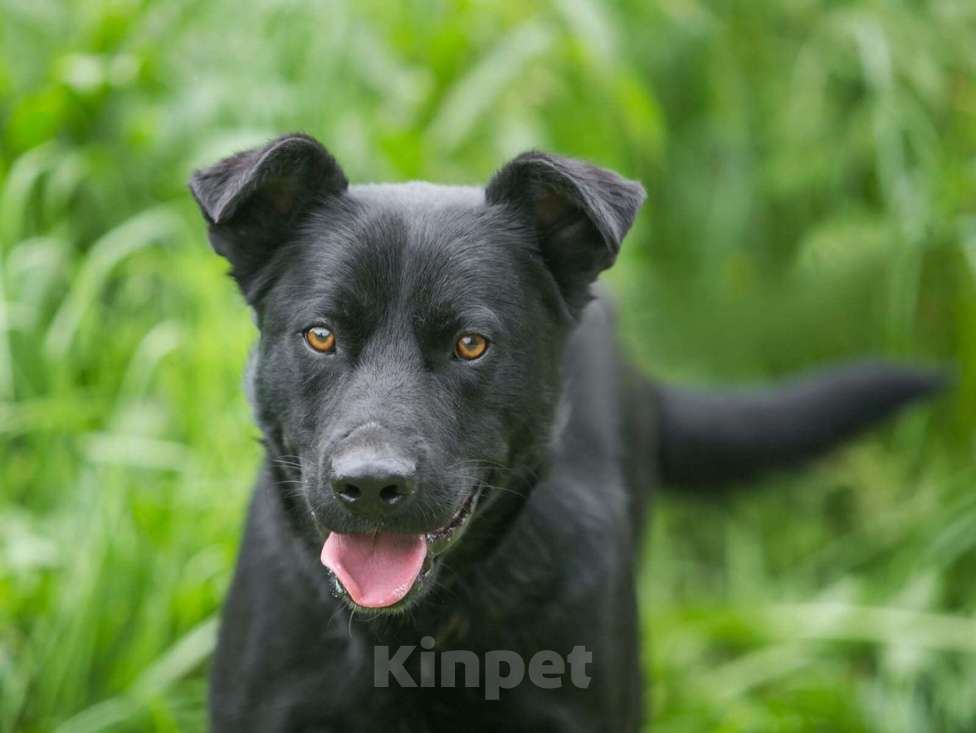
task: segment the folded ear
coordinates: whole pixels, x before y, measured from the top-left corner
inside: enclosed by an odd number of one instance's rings
[[[188,185],[209,226],[209,238],[214,250],[231,261],[233,275],[247,296],[251,280],[267,261],[274,249],[289,233],[299,218],[311,205],[327,196],[341,194],[349,185],[338,163],[318,141],[304,134],[291,134],[277,138],[264,146],[235,154],[205,169],[194,172]]]
[[[492,179],[485,190],[488,204],[508,204],[520,209],[530,220],[536,229],[543,256],[573,313],[577,315],[590,298],[590,285],[600,272],[614,264],[622,242],[646,196],[644,189],[639,183],[625,179],[613,172],[573,159],[533,151],[522,154],[503,167]]]

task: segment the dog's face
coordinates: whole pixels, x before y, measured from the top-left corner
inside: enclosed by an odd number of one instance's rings
[[[538,465],[544,453],[560,388],[559,371],[565,337],[588,298],[592,279],[612,262],[644,196],[639,185],[583,163],[536,153],[521,155],[501,170],[484,190],[416,184],[349,186],[336,161],[314,139],[294,134],[224,160],[194,175],[190,186],[210,226],[211,244],[232,263],[233,274],[256,315],[261,338],[252,363],[251,382],[256,411],[291,510],[309,521],[296,523],[317,548],[343,599],[359,608],[399,610],[418,600],[431,585],[441,558],[451,551],[473,519],[510,491],[513,472]]]

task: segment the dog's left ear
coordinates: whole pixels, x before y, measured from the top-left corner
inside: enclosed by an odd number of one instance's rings
[[[301,216],[317,202],[345,191],[348,185],[345,175],[332,155],[314,138],[298,133],[281,136],[261,147],[237,153],[193,174],[189,183],[190,189],[209,227],[209,239],[215,251],[230,261],[234,276],[248,300],[252,299],[257,274],[270,258],[275,248],[290,237]]]
[[[613,172],[578,160],[532,151],[518,156],[496,173],[486,188],[486,203],[512,205],[524,213],[535,227],[543,256],[572,312],[577,315],[590,298],[590,286],[600,272],[613,264],[619,252],[621,244],[646,196],[645,190],[639,183],[625,179]]]

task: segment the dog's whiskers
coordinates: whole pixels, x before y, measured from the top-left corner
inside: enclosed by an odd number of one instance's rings
[[[480,485],[492,491],[498,491],[498,492],[511,494],[517,496],[522,496],[522,493],[509,487],[499,486],[482,482]]]

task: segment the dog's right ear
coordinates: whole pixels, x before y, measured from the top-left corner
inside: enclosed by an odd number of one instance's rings
[[[297,221],[315,202],[347,190],[348,182],[336,160],[316,139],[303,134],[290,134],[278,138],[262,147],[240,152],[192,174],[189,187],[209,226],[209,240],[215,251],[230,261],[233,275],[247,297],[254,276],[268,260],[275,246],[286,238]]]

